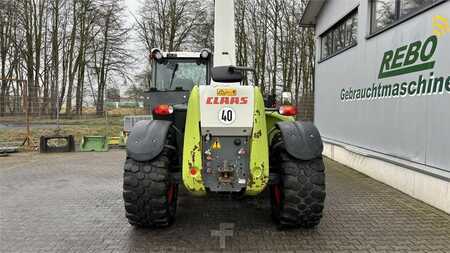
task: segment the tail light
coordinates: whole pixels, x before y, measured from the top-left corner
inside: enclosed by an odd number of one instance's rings
[[[159,104],[161,105],[157,105],[153,110],[153,114],[160,116],[167,116],[172,114],[173,112],[173,107],[171,105],[165,104]]]
[[[295,106],[289,105],[284,105],[279,108],[279,112],[281,115],[288,116],[293,116],[297,115],[297,108]]]

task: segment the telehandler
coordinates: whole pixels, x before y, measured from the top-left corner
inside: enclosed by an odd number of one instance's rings
[[[140,121],[133,128],[127,141],[127,156],[124,168],[123,194],[127,218],[130,224],[140,227],[164,227],[173,224],[176,214],[178,191],[181,183],[192,195],[203,196],[212,193],[229,193],[254,196],[263,192],[268,187],[270,191],[272,215],[279,227],[313,227],[319,224],[324,206],[325,194],[325,168],[322,158],[323,144],[318,130],[312,123],[295,121],[297,109],[288,103],[276,108],[265,108],[263,97],[259,86],[242,86],[243,73],[250,68],[236,66],[234,19],[234,2],[227,0],[215,0],[215,46],[214,55],[208,50],[188,54],[192,57],[182,57],[188,53],[168,53],[155,49],[150,53],[153,68],[152,87],[149,94],[153,113],[153,120]]]

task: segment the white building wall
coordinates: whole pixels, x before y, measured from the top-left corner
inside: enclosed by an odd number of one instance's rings
[[[354,168],[376,179],[393,186],[402,191],[450,213],[450,93],[445,91],[439,94],[352,101],[342,101],[340,97],[341,90],[351,87],[355,89],[371,87],[373,85],[417,81],[420,75],[428,79],[431,71],[435,77],[444,77],[446,81],[450,74],[450,33],[439,38],[434,59],[436,63],[434,69],[382,79],[378,79],[379,70],[384,53],[415,41],[423,41],[433,34],[433,16],[440,15],[450,20],[450,1],[441,4],[371,38],[367,38],[370,25],[369,0],[328,0],[320,12],[316,27],[316,34],[320,35],[352,10],[358,7],[358,45],[320,63],[320,38],[317,36],[317,47],[315,115],[315,121],[326,143],[325,155]]]
[[[402,165],[398,165],[381,159],[371,157],[366,154],[362,154],[353,149],[349,146],[347,147],[330,143],[324,143],[324,155],[340,163],[352,168],[377,180],[393,187],[411,196],[446,212],[450,214],[450,182],[412,169],[406,168]]]

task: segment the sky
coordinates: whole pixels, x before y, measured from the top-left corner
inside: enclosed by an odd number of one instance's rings
[[[127,19],[128,26],[132,26],[133,25],[135,21],[134,16],[137,16],[139,7],[140,7],[142,0],[125,0],[124,2],[127,8],[126,12],[127,16],[126,21]],[[129,43],[128,47],[133,50],[135,50],[139,49],[139,43],[136,42],[136,38],[135,33],[132,32],[132,37]]]
[[[132,12],[137,10],[140,4],[139,2],[141,1],[138,0],[126,0],[124,1],[127,6],[130,12],[131,10]]]
[[[133,31],[130,35],[130,39],[128,43],[127,47],[132,55],[137,59],[136,63],[131,66],[131,75],[137,74],[142,71],[145,65],[146,57],[146,52],[142,48],[141,44],[136,41],[136,35]],[[137,16],[139,8],[143,0],[123,0],[127,8],[126,15],[127,13],[127,18],[128,26],[132,26],[134,24],[135,20],[133,16]],[[128,87],[121,87],[122,91]]]

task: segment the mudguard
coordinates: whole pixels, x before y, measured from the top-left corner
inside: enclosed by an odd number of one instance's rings
[[[136,123],[131,132],[127,140],[127,157],[140,162],[152,160],[160,154],[165,146],[167,134],[172,123],[173,122],[168,121],[156,120],[143,120]]]
[[[282,136],[285,146],[287,152],[294,157],[301,160],[310,160],[316,158],[321,157],[323,150],[323,145],[321,137],[319,132],[317,128],[310,122],[287,122],[285,121],[276,123],[277,127],[281,132]]]

